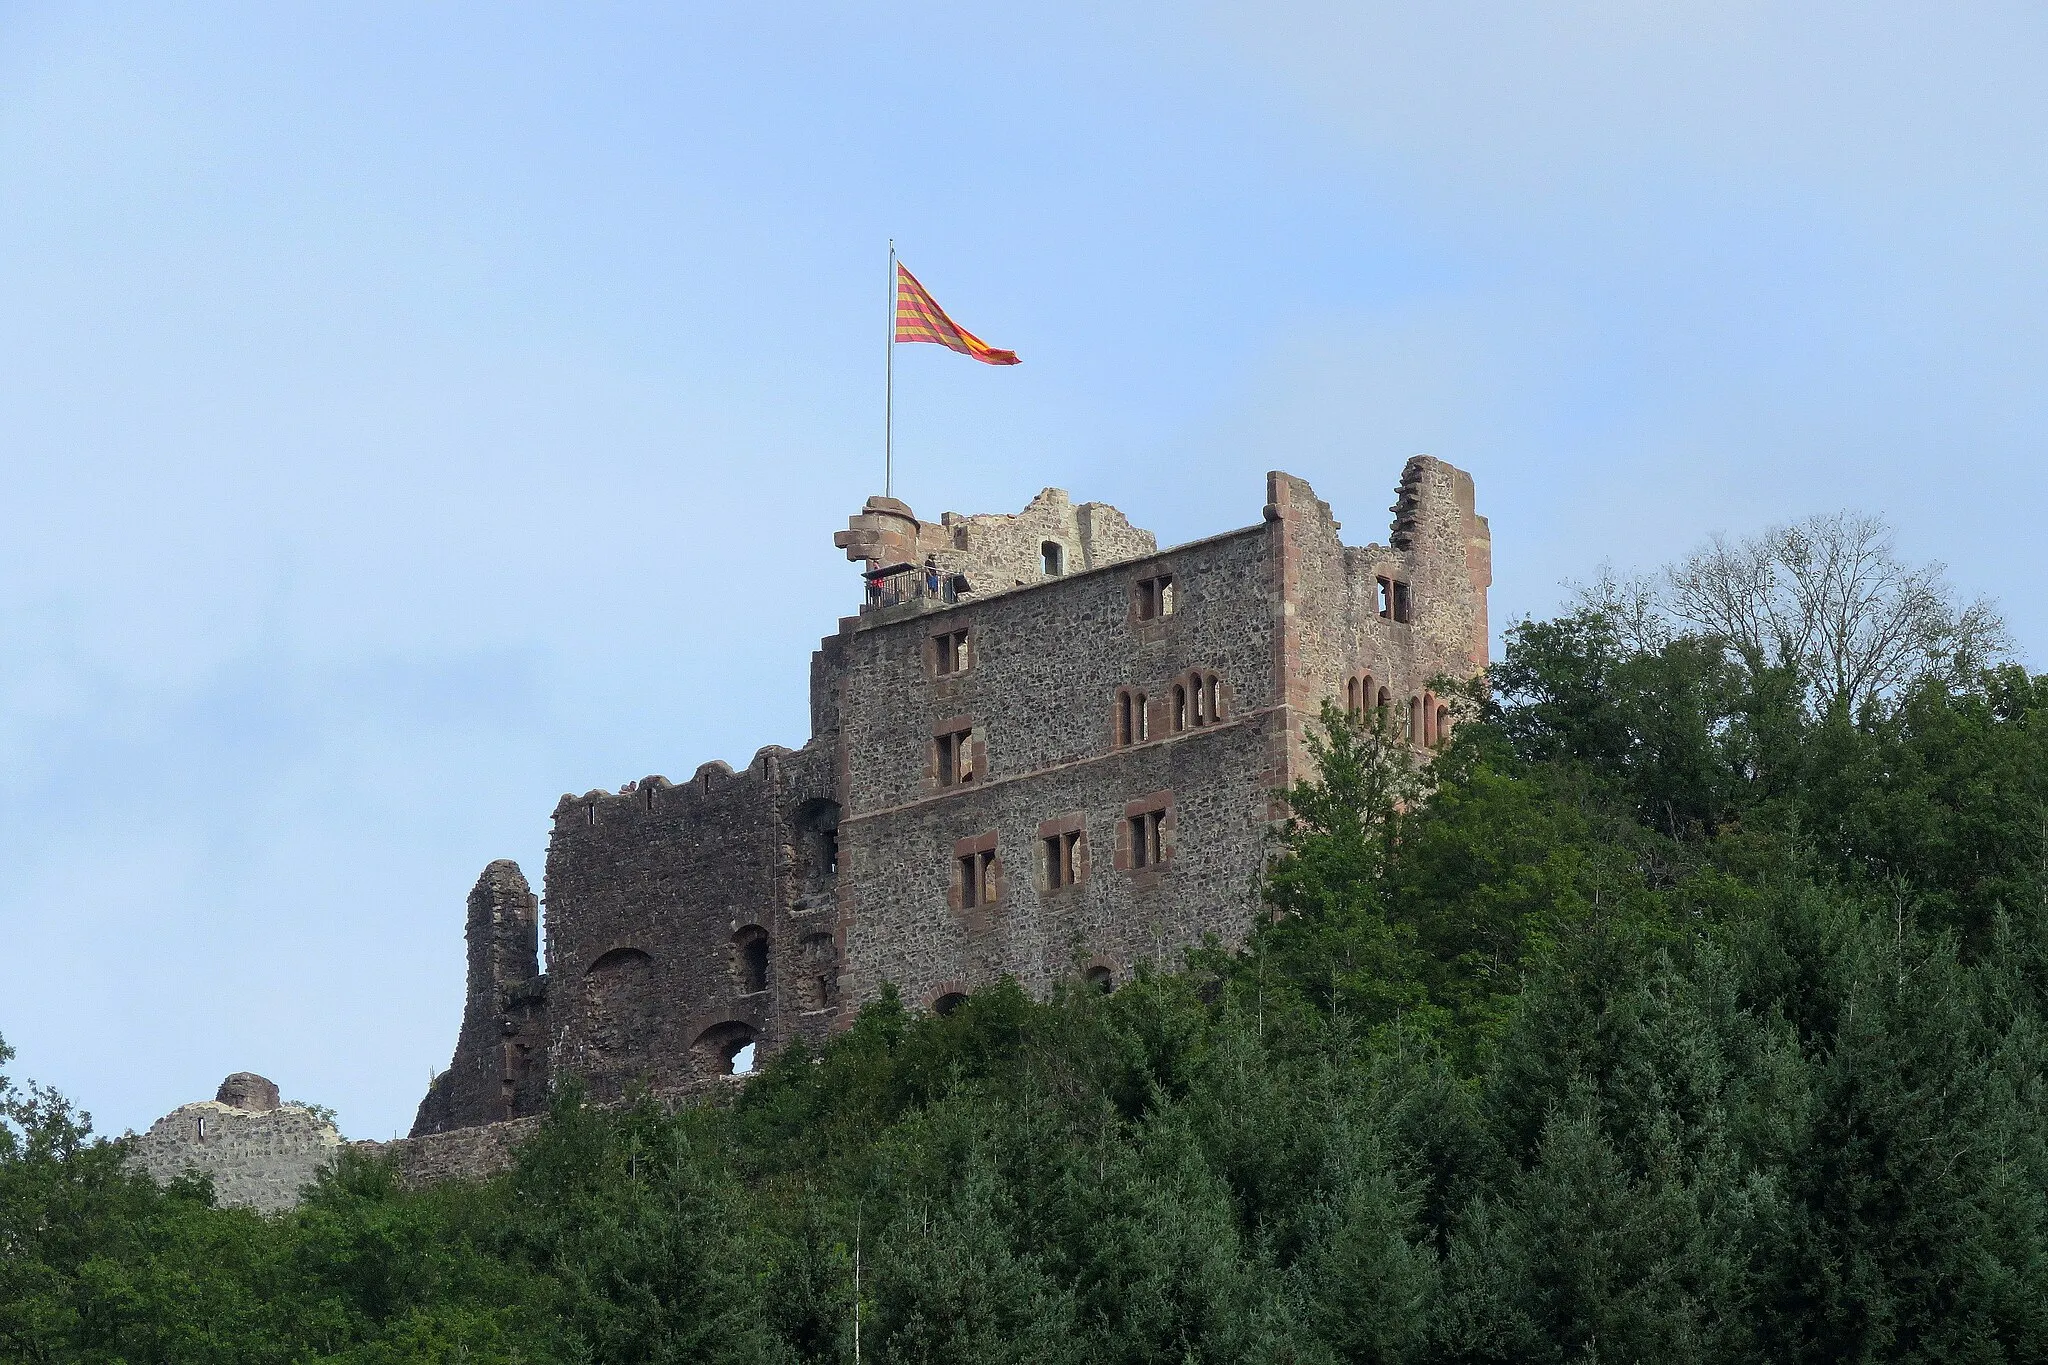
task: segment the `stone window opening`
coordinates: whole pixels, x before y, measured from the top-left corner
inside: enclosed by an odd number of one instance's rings
[[[948,787],[971,782],[974,776],[971,745],[971,730],[960,730],[936,736],[934,742],[938,785]]]
[[[1411,619],[1411,592],[1409,582],[1381,575],[1377,578],[1378,594],[1378,614],[1383,618],[1399,623],[1408,623]]]
[[[1128,819],[1131,842],[1131,864],[1134,870],[1156,866],[1164,861],[1164,849],[1162,833],[1164,810],[1153,810],[1132,815]]]
[[[1048,891],[1055,891],[1076,885],[1081,880],[1080,869],[1083,839],[1083,832],[1077,830],[1048,834],[1041,839],[1045,885]]]
[[[1089,986],[1105,996],[1114,991],[1114,975],[1109,967],[1098,964],[1087,969],[1083,978]]]
[[[1125,688],[1119,690],[1117,696],[1117,744],[1125,747],[1148,739],[1147,697],[1144,693]]]
[[[841,816],[838,803],[824,799],[815,799],[802,803],[796,810],[793,822],[793,844],[799,888],[806,893],[824,891],[839,872],[839,838],[837,828]]]
[[[199,1116],[196,1121],[196,1138],[203,1141],[206,1136],[206,1120],[204,1116]]]
[[[729,1021],[714,1025],[702,1032],[694,1045],[702,1066],[715,1074],[729,1076],[751,1074],[758,1056],[757,1037],[753,1028],[744,1022]]]
[[[741,930],[734,940],[742,995],[752,995],[767,990],[769,983],[771,942],[765,930],[752,926]]]
[[[1353,676],[1347,684],[1346,710],[1353,719],[1363,720],[1375,701],[1375,679],[1368,673]]]
[[[1408,707],[1406,738],[1411,745],[1420,745],[1423,740],[1423,707],[1420,697],[1411,697]]]
[[[1450,711],[1447,706],[1440,704],[1436,707],[1434,726],[1433,747],[1441,747],[1447,742],[1451,721]]]
[[[1191,672],[1183,682],[1174,684],[1173,693],[1174,730],[1181,731],[1205,726],[1221,719],[1220,680],[1217,675],[1197,669]]]
[[[1173,580],[1170,575],[1160,575],[1153,578],[1142,580],[1137,584],[1136,617],[1141,621],[1148,621],[1172,615],[1175,608],[1175,598]]]
[[[1041,544],[1041,562],[1042,574],[1047,577],[1062,576],[1064,569],[1064,550],[1059,542],[1047,540]]]
[[[940,676],[953,675],[968,671],[970,660],[968,630],[964,628],[939,634],[933,637],[935,673]]]
[[[800,1009],[811,1011],[827,1009],[837,1003],[837,953],[832,934],[819,932],[804,936],[798,943],[798,956],[801,966],[798,991]]]
[[[933,1004],[933,1013],[940,1018],[950,1016],[967,1003],[967,994],[960,992],[949,992],[938,997]]]
[[[961,855],[957,858],[960,880],[960,902],[963,908],[994,904],[997,898],[996,855],[992,849]]]
[[[1376,709],[1383,715],[1390,711],[1392,698],[1389,689],[1383,686],[1377,691]]]

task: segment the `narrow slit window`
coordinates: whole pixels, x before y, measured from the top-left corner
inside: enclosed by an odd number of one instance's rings
[[[1147,696],[1142,693],[1135,693],[1133,697],[1133,715],[1136,740],[1141,742],[1149,738],[1149,704]]]
[[[997,898],[997,891],[995,873],[996,854],[992,849],[977,854],[977,884],[979,891],[979,904],[994,904]]]
[[[1212,674],[1207,677],[1206,687],[1208,695],[1207,714],[1212,723],[1221,719],[1220,680],[1217,675]]]
[[[1377,578],[1377,614],[1383,618],[1392,619],[1393,585],[1391,578],[1382,576]]]
[[[977,856],[970,854],[959,857],[957,861],[959,870],[961,901],[963,907],[981,904],[978,873],[979,863]]]
[[[1189,711],[1187,690],[1184,684],[1175,684],[1172,690],[1172,725],[1175,732],[1185,731],[1189,724]]]
[[[1117,743],[1123,747],[1135,742],[1136,730],[1133,721],[1133,694],[1126,690],[1120,690],[1117,697]]]
[[[1042,574],[1048,577],[1059,576],[1063,573],[1064,557],[1063,547],[1056,541],[1044,541],[1041,548]]]
[[[1412,610],[1412,603],[1410,585],[1406,582],[1397,580],[1393,584],[1392,619],[1399,623],[1407,623],[1411,620]]]

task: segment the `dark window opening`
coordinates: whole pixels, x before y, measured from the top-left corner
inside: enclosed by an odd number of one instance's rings
[[[765,932],[756,928],[742,931],[737,941],[742,994],[755,994],[768,988],[770,957],[770,942]]]
[[[1045,576],[1058,576],[1063,574],[1064,549],[1058,542],[1047,541],[1042,543],[1041,551],[1042,563],[1042,571]]]
[[[1133,722],[1133,695],[1127,691],[1120,690],[1117,695],[1117,709],[1116,740],[1119,745],[1129,745],[1134,741],[1135,733]]]
[[[1162,575],[1154,578],[1140,581],[1137,585],[1136,615],[1140,621],[1156,619],[1170,615],[1174,612],[1174,590],[1172,576]]]
[[[1089,985],[1103,994],[1110,994],[1114,987],[1113,972],[1106,966],[1096,965],[1088,969],[1085,974],[1085,979]]]
[[[1382,576],[1377,578],[1377,613],[1380,617],[1390,619],[1392,614],[1392,579]]]
[[[1406,738],[1411,745],[1421,743],[1422,705],[1419,698],[1411,698],[1408,709],[1407,728]]]
[[[1042,843],[1046,886],[1048,890],[1057,890],[1077,884],[1080,879],[1079,869],[1082,835],[1078,830],[1043,837]]]
[[[938,784],[944,788],[974,780],[971,752],[971,731],[964,730],[938,736],[934,740]]]
[[[1129,817],[1128,825],[1131,842],[1131,866],[1136,870],[1160,864],[1164,859],[1162,828],[1164,811],[1150,811]]]
[[[1408,623],[1411,619],[1411,595],[1410,586],[1407,582],[1396,580],[1393,585],[1393,619],[1399,623]]]
[[[803,803],[795,812],[793,838],[801,886],[804,891],[812,893],[823,891],[839,871],[839,839],[837,828],[841,812],[836,802],[819,799]]]
[[[1389,689],[1380,686],[1377,693],[1377,700],[1376,705],[1378,710],[1383,713],[1387,712],[1391,706],[1391,695]]]
[[[1187,730],[1189,723],[1189,712],[1187,690],[1183,684],[1175,684],[1172,690],[1172,728],[1177,732]]]
[[[1440,747],[1447,742],[1451,719],[1448,707],[1439,705],[1436,711],[1433,742],[1435,746]]]
[[[960,884],[960,902],[963,908],[994,904],[997,899],[996,855],[993,849],[958,857]]]
[[[968,998],[964,993],[952,992],[940,996],[934,1003],[933,1012],[940,1017],[950,1016],[966,1003]]]
[[[968,630],[963,629],[934,636],[935,660],[935,672],[940,675],[950,675],[966,671],[969,666]]]

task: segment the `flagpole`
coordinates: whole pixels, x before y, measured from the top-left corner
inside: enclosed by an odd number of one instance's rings
[[[885,371],[885,497],[893,496],[893,353],[896,325],[897,295],[896,260],[893,239],[889,239],[889,293],[887,345]]]

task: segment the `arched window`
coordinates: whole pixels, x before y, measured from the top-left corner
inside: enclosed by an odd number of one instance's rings
[[[693,1047],[703,1068],[719,1075],[749,1074],[757,1057],[757,1036],[752,1026],[740,1021],[728,1021],[714,1025],[700,1033]]]
[[[1376,709],[1385,714],[1391,708],[1391,696],[1389,690],[1385,687],[1380,687],[1377,692]]]
[[[1089,968],[1084,974],[1084,978],[1089,985],[1103,994],[1109,994],[1114,988],[1113,974],[1109,966],[1097,965]]]
[[[1421,742],[1422,704],[1420,697],[1411,697],[1408,708],[1407,729],[1406,738],[1411,745]]]
[[[938,997],[933,1003],[933,1012],[940,1017],[950,1016],[967,1002],[967,995],[959,992],[949,992]]]
[[[1207,708],[1207,689],[1204,677],[1199,671],[1190,676],[1190,688],[1192,695],[1192,723],[1197,726],[1205,725],[1209,718]]]
[[[1063,563],[1064,557],[1063,548],[1058,542],[1049,540],[1042,543],[1041,549],[1042,565],[1042,572],[1046,577],[1059,576],[1063,573]]]
[[[1189,708],[1187,690],[1184,684],[1176,683],[1172,690],[1172,728],[1177,732],[1187,730],[1189,721]]]
[[[753,994],[768,989],[770,962],[770,941],[766,931],[757,926],[748,926],[735,935],[736,964],[741,994]]]
[[[1121,746],[1126,746],[1135,742],[1137,735],[1137,727],[1134,723],[1134,696],[1128,689],[1118,689],[1117,698],[1116,743]]]
[[[1451,721],[1450,712],[1447,706],[1439,705],[1436,712],[1435,731],[1435,745],[1440,747],[1447,742]]]
[[[1360,680],[1355,676],[1347,680],[1346,709],[1348,714],[1354,717],[1361,715],[1360,692]]]
[[[1219,721],[1222,717],[1221,711],[1220,680],[1216,674],[1210,674],[1207,679],[1208,706],[1207,710],[1209,718],[1212,722]]]

